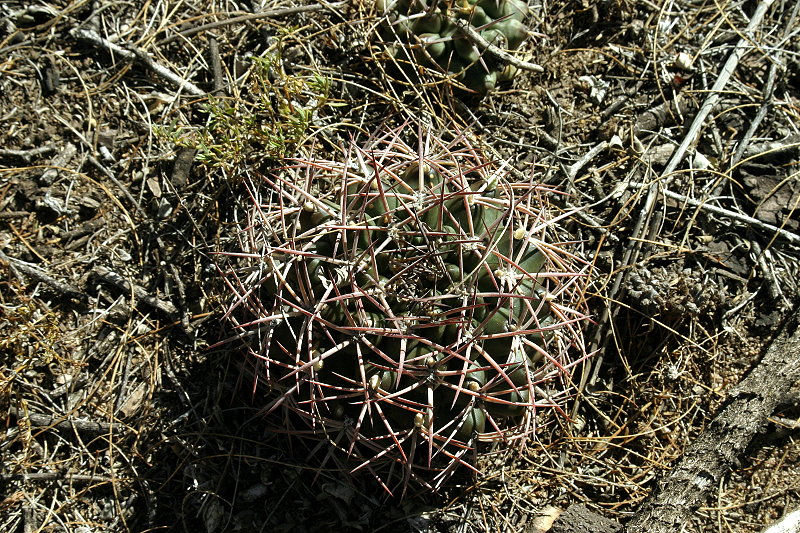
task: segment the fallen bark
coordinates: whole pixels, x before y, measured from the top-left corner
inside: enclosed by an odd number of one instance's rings
[[[767,420],[794,383],[800,379],[800,318],[796,308],[783,323],[778,334],[771,342],[761,360],[729,394],[729,400],[700,436],[691,444],[671,471],[657,485],[654,491],[625,526],[625,533],[655,533],[680,531],[694,511],[702,504],[710,490],[718,485],[720,479],[741,456],[756,433],[761,432]]]
[[[800,309],[795,308],[784,321],[778,333],[767,347],[761,360],[748,373],[741,382],[729,391],[729,399],[697,439],[690,444],[674,467],[659,481],[651,494],[621,529],[624,533],[672,533],[683,530],[691,515],[705,500],[709,493],[740,458],[755,435],[763,429],[769,416],[784,402],[792,385],[800,379]],[[567,511],[554,524],[554,531],[565,533],[583,532],[586,519],[582,513],[571,513]],[[605,530],[614,531],[613,527],[605,523]]]

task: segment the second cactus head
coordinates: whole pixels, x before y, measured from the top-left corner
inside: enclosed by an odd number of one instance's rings
[[[461,26],[467,24],[472,28],[487,42],[501,49],[514,51],[521,45],[528,33],[525,22],[528,17],[528,6],[524,0],[458,0],[450,2],[433,0],[426,2],[419,0],[376,0],[379,15],[386,17],[385,33],[389,39],[398,38],[410,51],[409,57],[417,64],[433,68],[444,74],[453,76],[468,88],[482,94],[492,91],[499,82],[513,78],[516,72],[514,67],[502,64],[488,54],[464,32]]]

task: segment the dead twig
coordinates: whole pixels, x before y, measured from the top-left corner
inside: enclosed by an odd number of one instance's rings
[[[495,46],[482,37],[480,34],[468,21],[455,18],[451,20],[459,29],[463,33],[476,45],[498,59],[520,69],[539,73],[544,72],[544,68],[539,65],[521,60],[504,50]]]
[[[583,168],[585,166],[601,152],[610,146],[607,141],[602,141],[593,147],[582,157],[567,169],[568,177],[570,181],[574,180],[577,175]]]
[[[708,96],[700,108],[694,120],[682,142],[676,150],[661,176],[666,176],[672,173],[682,161],[687,151],[696,141],[707,117],[719,101],[721,93],[727,84],[734,71],[737,67],[740,60],[748,49],[751,42],[749,38],[760,24],[774,0],[761,0],[748,25],[744,31],[744,35],[739,41],[720,72],[718,77]]]
[[[170,320],[175,320],[179,319],[178,311],[172,303],[161,299],[151,294],[146,290],[140,286],[131,283],[120,275],[102,266],[98,266],[93,269],[93,273],[103,281],[120,289],[128,293],[132,293],[138,301],[144,303],[166,315]]]
[[[53,278],[37,265],[11,257],[0,251],[0,260],[7,262],[11,268],[16,270],[23,274],[49,286],[68,298],[83,302],[86,298],[86,294],[73,285],[57,280]]]
[[[111,53],[131,61],[137,61],[142,65],[170,83],[180,88],[185,88],[187,92],[195,96],[205,96],[207,93],[195,85],[179,76],[154,60],[145,52],[130,45],[124,47],[109,41],[101,36],[94,30],[79,27],[71,30],[71,35],[77,40],[105,50]]]
[[[30,413],[24,414],[20,409],[12,407],[9,411],[10,416],[18,419],[24,417],[30,422],[31,426],[51,428],[61,431],[68,431],[72,430],[89,435],[99,435],[113,433],[118,433],[124,428],[118,424],[101,422],[82,419],[76,419],[65,417],[54,416],[38,413]]]
[[[131,369],[132,351],[128,351],[123,369],[122,378],[119,385],[119,392],[114,407],[114,414],[117,415],[122,409],[128,396],[127,395],[128,383],[131,373]]]
[[[223,93],[224,81],[220,56],[219,46],[217,40],[214,36],[209,36],[209,58],[211,63],[213,76],[213,94],[220,97]]]
[[[27,217],[32,213],[28,211],[5,211],[0,213],[0,220],[5,219],[16,218]]]
[[[800,236],[781,228],[764,222],[758,219],[742,214],[708,204],[668,190],[662,190],[661,193],[666,197],[689,206],[694,207],[750,225],[750,226],[772,234],[779,238],[788,242],[794,245],[800,245]],[[648,187],[647,184],[632,182],[627,187],[636,189]]]
[[[13,481],[49,481],[62,479],[71,482],[96,483],[109,483],[114,481],[112,478],[104,476],[77,474],[72,474],[59,470],[58,471],[25,473],[5,474],[0,475],[0,477],[4,482]]]
[[[53,145],[46,145],[44,146],[23,150],[11,149],[0,149],[0,159],[15,159],[20,160],[29,165],[33,159],[56,151],[56,147]]]
[[[178,300],[180,307],[180,318],[182,327],[188,335],[192,335],[192,328],[189,319],[188,307],[186,303],[186,296],[185,287],[180,273],[174,263],[170,263],[169,268],[176,286],[178,295]]]
[[[49,167],[42,174],[40,179],[44,184],[51,185],[58,177],[60,168],[65,168],[72,159],[77,153],[77,147],[68,141],[63,148],[59,152],[52,160]]]
[[[180,39],[184,39],[205,31],[211,30],[230,25],[234,25],[244,22],[308,12],[327,10],[335,10],[340,8],[346,6],[347,2],[337,2],[329,4],[324,2],[304,6],[267,10],[256,13],[251,13],[218,21],[187,29],[157,42],[158,46],[166,45]]]
[[[749,146],[746,150],[744,155],[748,160],[765,157],[771,158],[782,157],[793,157],[800,153],[800,135],[796,134],[781,140],[775,141],[769,141]]]
[[[781,295],[781,292],[779,284],[773,273],[772,269],[765,256],[765,252],[757,242],[753,239],[750,243],[752,253],[761,272],[761,275],[765,282],[770,299],[774,301]]]

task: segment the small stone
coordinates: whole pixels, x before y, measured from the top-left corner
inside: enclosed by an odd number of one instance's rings
[[[689,71],[693,70],[693,60],[692,56],[684,52],[680,52],[676,57],[673,64],[677,68],[684,71]]]

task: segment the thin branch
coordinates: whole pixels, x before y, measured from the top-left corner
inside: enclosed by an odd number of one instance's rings
[[[78,40],[106,50],[111,53],[131,61],[136,61],[170,83],[184,89],[194,96],[205,96],[206,92],[190,82],[182,78],[154,60],[144,51],[129,45],[124,47],[109,41],[98,34],[95,30],[77,27],[71,30],[71,35]]]
[[[96,483],[108,483],[113,482],[113,479],[105,476],[78,474],[72,474],[59,470],[60,471],[26,473],[4,474],[0,474],[0,479],[6,482],[11,481],[49,481],[62,479],[71,482]]]
[[[456,24],[461,32],[463,32],[473,43],[498,59],[514,66],[520,69],[539,73],[544,72],[544,68],[539,65],[521,60],[506,51],[495,46],[482,37],[478,31],[467,21],[455,18],[451,21]]]
[[[23,274],[47,285],[64,295],[75,300],[82,301],[86,299],[86,294],[71,284],[56,280],[50,276],[42,269],[37,265],[11,257],[0,251],[0,260],[7,262],[12,268],[17,270]]]
[[[663,171],[662,176],[666,176],[672,173],[682,161],[687,151],[695,142],[706,119],[719,100],[721,93],[727,84],[733,72],[737,67],[740,60],[750,47],[750,41],[749,37],[760,24],[774,0],[762,0],[759,4],[744,32],[744,36],[739,41],[721,71],[707,98],[698,112],[688,132]]]
[[[800,236],[781,228],[764,222],[758,219],[742,214],[708,204],[668,190],[662,190],[661,193],[666,197],[672,199],[690,206],[699,208],[709,212],[729,218],[736,221],[745,223],[751,226],[767,232],[772,233],[790,243],[796,245],[800,245]],[[627,185],[630,188],[638,189],[648,187],[647,184],[633,182]]]
[[[320,2],[318,3],[304,6],[267,10],[256,13],[251,13],[218,21],[187,29],[157,42],[158,46],[166,45],[180,39],[184,39],[205,31],[239,23],[300,13],[309,12],[321,11],[326,9],[333,10],[346,6],[347,2],[338,2],[330,4]]]
[[[602,141],[593,147],[575,163],[568,168],[567,171],[570,181],[574,180],[578,174],[590,161],[609,146],[608,141]]]
[[[29,413],[25,414],[19,409],[12,407],[9,411],[10,415],[18,419],[25,418],[30,422],[31,426],[51,428],[63,431],[74,430],[81,433],[96,435],[108,434],[114,432],[119,432],[123,427],[118,424],[99,422],[82,419],[74,419],[62,416],[54,416],[38,413]]]
[[[9,159],[11,158],[23,161],[28,164],[34,159],[40,156],[49,154],[57,150],[54,145],[46,145],[39,147],[21,150],[0,148],[0,159]]]
[[[102,266],[96,266],[92,272],[105,282],[134,295],[137,300],[146,304],[165,314],[168,318],[175,320],[180,316],[175,306],[171,302],[163,300],[151,294],[139,285],[132,284],[120,275]]]

